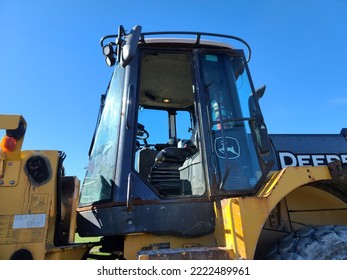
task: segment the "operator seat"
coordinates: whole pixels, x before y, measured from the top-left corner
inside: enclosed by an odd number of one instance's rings
[[[146,181],[148,178],[148,176],[157,156],[159,152],[165,148],[170,147],[174,147],[172,146],[177,145],[177,139],[175,138],[170,138],[168,142],[164,144],[156,144],[154,148],[156,149],[152,149],[148,146],[145,146],[141,149],[139,150],[138,159],[138,171],[142,178],[143,177]]]
[[[181,140],[178,147],[167,147],[161,150],[156,156],[154,165],[151,168],[149,175],[149,180],[152,185],[157,189],[160,194],[165,195],[176,195],[191,194],[191,189],[180,178],[180,173],[179,168],[182,166],[186,159],[194,155],[198,150],[195,144],[190,140]]]

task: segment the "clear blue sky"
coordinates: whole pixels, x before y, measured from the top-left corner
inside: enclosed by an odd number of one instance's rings
[[[67,155],[65,166],[68,175],[76,175],[82,180],[88,160],[87,155],[98,112],[100,95],[105,90],[112,71],[104,62],[99,43],[101,36],[115,33],[121,23],[127,30],[137,24],[142,25],[144,32],[176,30],[212,32],[230,34],[244,38],[252,47],[250,66],[256,88],[266,83],[267,91],[261,102],[269,133],[339,133],[342,127],[347,127],[347,16],[347,0],[212,0],[141,1],[97,0],[74,1],[68,0],[53,1],[35,0],[0,0],[0,90],[2,114],[22,114],[28,123],[24,149],[41,149],[64,150]]]

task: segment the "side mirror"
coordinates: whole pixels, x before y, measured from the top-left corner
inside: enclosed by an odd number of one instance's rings
[[[266,85],[261,86],[263,87],[258,88],[255,92],[255,96],[257,100],[260,100],[263,96],[264,94],[266,89]]]
[[[249,99],[249,109],[254,119],[254,120],[253,124],[256,138],[256,141],[258,145],[259,152],[263,155],[267,154],[270,152],[270,148],[269,139],[267,128],[262,115],[258,102],[263,96],[265,92],[266,88],[266,86],[264,85],[255,91],[253,99],[252,95]]]
[[[267,154],[270,152],[269,137],[268,133],[267,128],[264,122],[262,120],[257,122],[256,125],[256,129],[257,139],[259,150],[261,154]]]

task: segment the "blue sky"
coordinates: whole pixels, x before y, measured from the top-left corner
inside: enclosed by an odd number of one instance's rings
[[[128,30],[135,25],[142,25],[144,32],[177,30],[184,31],[203,31],[236,35],[246,40],[252,46],[252,58],[249,64],[255,86],[267,85],[267,90],[261,102],[269,133],[339,133],[342,127],[347,127],[347,51],[347,1],[343,0],[242,0],[222,0],[206,1],[202,0],[150,1],[88,0],[82,1],[0,0],[0,90],[2,114],[22,114],[28,123],[24,149],[61,150],[66,152],[65,166],[68,175],[76,175],[82,180],[88,160],[87,155],[99,108],[100,95],[105,90],[113,68],[106,67],[99,43],[101,36],[116,33],[120,23]]]

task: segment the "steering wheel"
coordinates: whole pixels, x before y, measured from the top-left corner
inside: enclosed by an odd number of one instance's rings
[[[143,125],[139,123],[138,122],[137,135],[137,139],[140,140],[144,141],[146,145],[146,141],[144,140],[148,139],[149,135],[148,131],[145,129],[144,125]]]

